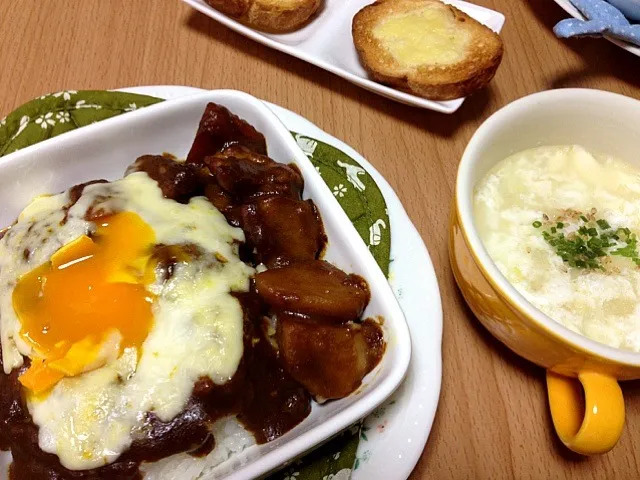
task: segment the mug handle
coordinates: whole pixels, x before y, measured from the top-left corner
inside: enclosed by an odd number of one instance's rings
[[[547,385],[550,409],[555,429],[560,439],[570,450],[583,455],[590,455],[606,453],[614,447],[621,435],[625,418],[625,408],[622,392],[616,379],[610,376],[590,371],[583,371],[578,374],[578,379],[563,376],[547,370]]]

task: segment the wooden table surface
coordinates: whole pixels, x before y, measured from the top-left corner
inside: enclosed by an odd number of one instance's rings
[[[607,455],[587,459],[572,455],[559,444],[551,430],[542,370],[515,356],[483,330],[464,305],[449,269],[446,228],[458,161],[468,140],[482,121],[499,108],[520,97],[541,90],[566,87],[600,88],[640,98],[640,59],[603,40],[589,39],[562,41],[553,37],[552,26],[566,15],[552,0],[474,0],[479,4],[502,12],[507,18],[503,34],[506,55],[491,87],[469,98],[458,112],[450,116],[404,106],[363,90],[327,72],[242,37],[174,0],[0,0],[0,117],[26,101],[45,93],[66,89],[104,89],[138,85],[171,84],[243,90],[297,112],[361,152],[391,183],[429,248],[440,283],[444,309],[443,384],[438,414],[425,450],[411,478],[476,478],[480,479],[523,478],[627,479],[640,477],[640,455],[633,446],[640,441],[640,381],[623,385],[627,401],[627,425],[619,445]]]

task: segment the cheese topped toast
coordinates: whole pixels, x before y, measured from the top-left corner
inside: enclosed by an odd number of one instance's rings
[[[485,86],[493,77],[500,63],[503,53],[502,41],[496,33],[459,10],[438,0],[380,0],[359,11],[354,18],[352,26],[353,39],[363,66],[376,80],[429,99],[446,100],[464,97]]]

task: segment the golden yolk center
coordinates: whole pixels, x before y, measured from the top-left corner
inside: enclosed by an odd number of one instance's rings
[[[59,249],[48,262],[34,269],[20,278],[13,292],[13,307],[22,325],[21,337],[33,347],[32,366],[19,378],[22,384],[35,393],[45,391],[64,376],[76,375],[101,366],[110,358],[117,357],[123,348],[130,347],[140,348],[147,336],[153,321],[152,308],[153,296],[146,288],[154,279],[153,269],[149,268],[149,261],[155,240],[154,230],[133,212],[122,212],[97,220],[98,226],[93,238],[82,236]]]

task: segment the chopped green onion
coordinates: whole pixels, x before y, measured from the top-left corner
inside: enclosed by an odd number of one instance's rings
[[[604,270],[600,259],[611,255],[630,259],[636,265],[640,267],[640,255],[638,251],[638,236],[626,227],[621,227],[613,230],[610,224],[604,219],[595,219],[589,220],[584,214],[578,217],[584,223],[575,226],[577,230],[570,229],[568,234],[559,231],[567,226],[566,220],[557,219],[554,225],[549,222],[549,216],[543,215],[544,222],[538,221],[531,223],[535,228],[539,228],[546,224],[546,228],[541,233],[546,242],[552,247],[560,258],[571,267],[583,269],[595,269]]]

